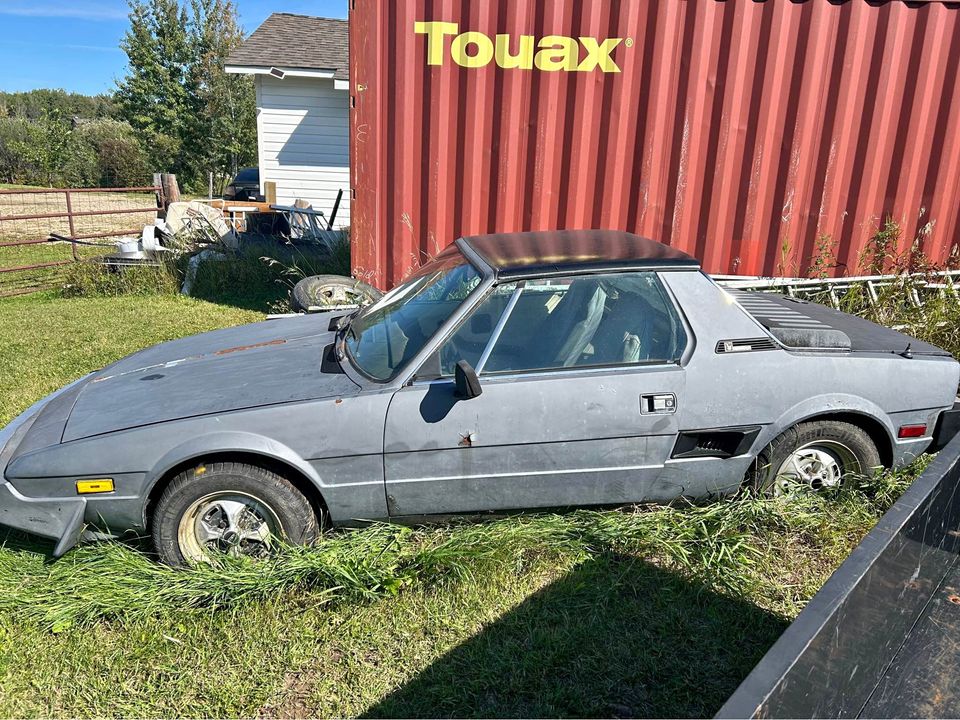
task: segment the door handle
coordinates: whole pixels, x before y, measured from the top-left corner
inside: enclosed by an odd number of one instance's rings
[[[674,414],[676,411],[677,403],[675,394],[671,393],[660,393],[656,394],[641,395],[641,414]]]

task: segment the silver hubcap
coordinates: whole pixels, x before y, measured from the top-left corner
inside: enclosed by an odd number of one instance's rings
[[[819,440],[807,444],[795,450],[781,465],[777,472],[774,490],[777,495],[787,491],[791,485],[802,484],[814,490],[836,487],[840,485],[845,475],[861,471],[859,462],[852,450],[840,442],[828,440]]]
[[[278,517],[271,507],[259,498],[241,492],[225,491],[207,495],[192,503],[180,520],[178,531],[178,539],[181,551],[187,561],[193,563],[209,561],[213,554],[261,558],[269,555],[272,539],[283,535]]]

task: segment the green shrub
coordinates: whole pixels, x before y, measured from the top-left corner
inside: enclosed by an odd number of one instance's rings
[[[222,261],[209,261],[201,263],[191,293],[194,297],[267,312],[289,312],[290,291],[299,279],[310,275],[323,274],[350,275],[349,244],[345,242],[336,247],[332,254],[318,246],[282,244],[273,239],[260,242],[246,243],[243,249]],[[181,271],[187,261],[185,257],[181,261]]]
[[[80,122],[74,128],[72,122],[55,113],[44,113],[38,120],[0,117],[0,182],[57,187],[125,187],[145,185],[151,174],[143,147],[128,124],[106,118]]]
[[[27,163],[18,150],[18,143],[22,142],[28,136],[29,122],[25,119],[13,117],[0,117],[0,182],[9,183],[22,183],[27,174]]]
[[[151,176],[146,153],[134,133],[133,129],[128,123],[105,118],[83,123],[75,131],[78,140],[88,148],[95,158],[95,173],[94,184],[101,187],[128,187],[141,186],[147,183]]]

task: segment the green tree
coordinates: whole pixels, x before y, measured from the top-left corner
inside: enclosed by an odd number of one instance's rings
[[[20,117],[35,120],[39,119],[44,111],[57,111],[67,118],[92,119],[110,117],[115,111],[112,97],[108,95],[89,96],[76,93],[68,93],[61,89],[36,89],[30,91],[9,93],[0,91],[0,116]],[[6,109],[5,114],[2,108]]]
[[[26,182],[44,184],[51,187],[60,185],[85,184],[90,182],[95,159],[92,153],[75,135],[71,123],[65,120],[59,110],[45,110],[37,121],[23,123],[24,136],[13,141],[13,148],[28,168]]]
[[[78,139],[88,147],[95,157],[95,182],[101,187],[115,186],[126,187],[145,185],[150,179],[149,163],[144,150],[130,125],[125,122],[105,118],[79,124],[75,132]]]
[[[196,92],[193,132],[203,150],[197,170],[200,175],[213,171],[219,183],[235,174],[240,167],[254,163],[256,156],[256,130],[255,95],[252,77],[226,73],[224,63],[229,54],[244,41],[244,33],[239,24],[234,0],[192,0],[192,14],[195,31],[195,60],[191,85]]]
[[[128,57],[129,73],[120,81],[115,95],[120,115],[140,134],[154,166],[159,169],[178,171],[182,165],[182,151],[191,105],[191,89],[188,85],[193,59],[193,45],[191,41],[188,15],[177,0],[130,0],[130,27],[120,45]]]
[[[9,183],[17,183],[24,182],[27,169],[26,163],[20,152],[21,144],[28,137],[29,129],[27,120],[16,117],[2,117],[0,121],[0,182]]]
[[[233,0],[190,0],[187,6],[176,0],[130,0],[130,27],[121,45],[128,56],[129,74],[119,82],[116,95],[120,114],[144,140],[152,166],[158,170],[176,172],[185,186],[205,187],[208,170],[225,177],[256,156],[255,104],[252,79],[228,74],[223,70],[226,58],[244,39]]]

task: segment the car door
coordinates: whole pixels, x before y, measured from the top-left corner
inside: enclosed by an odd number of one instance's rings
[[[436,514],[539,507],[608,504],[637,501],[665,493],[655,485],[677,439],[685,373],[679,361],[687,344],[687,331],[655,272],[630,273],[530,280],[496,286],[445,342],[412,384],[397,391],[388,410],[385,431],[385,477],[388,506],[393,516]],[[483,394],[468,400],[455,397],[454,366],[462,358],[477,368]]]

